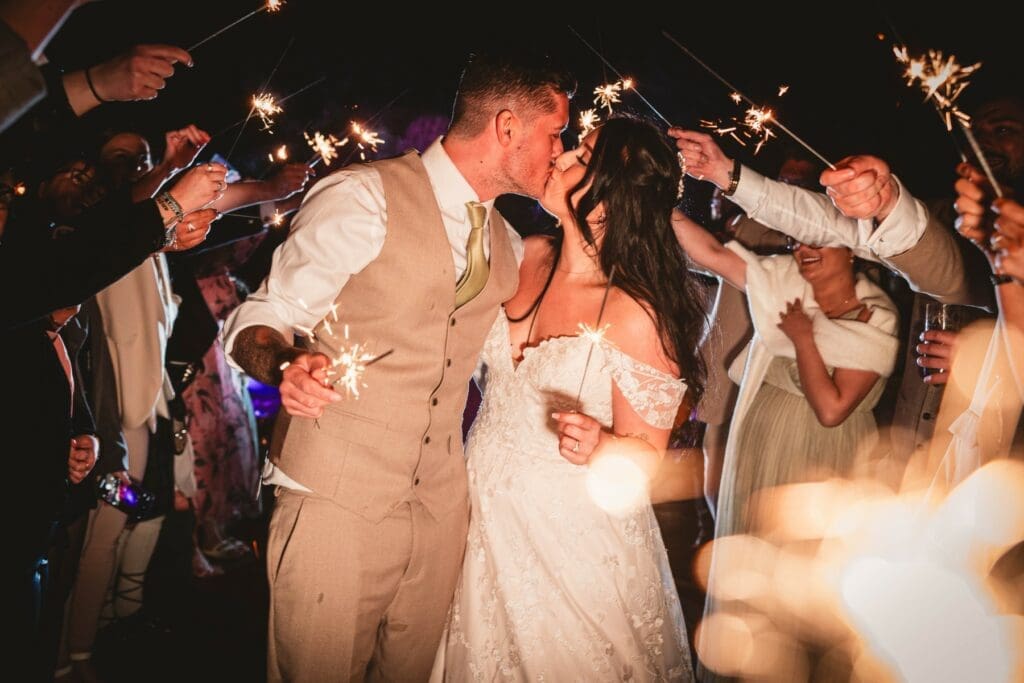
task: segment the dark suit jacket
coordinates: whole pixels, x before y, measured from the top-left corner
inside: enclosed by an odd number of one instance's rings
[[[66,376],[51,340],[42,324],[37,323],[0,334],[0,387],[0,429],[5,488],[3,499],[13,524],[24,531],[18,534],[19,551],[30,553],[46,550],[50,526],[62,516],[69,492],[67,473],[70,439],[73,435],[94,432],[92,418],[84,402],[79,401],[72,417],[72,401]]]
[[[69,222],[74,230],[56,239],[51,238],[48,221],[37,206],[24,206],[11,213],[0,250],[0,330],[9,329],[36,319],[62,307],[79,304],[132,270],[163,245],[164,234],[163,221],[155,204],[152,200],[131,204],[125,195],[118,195],[105,200]]]

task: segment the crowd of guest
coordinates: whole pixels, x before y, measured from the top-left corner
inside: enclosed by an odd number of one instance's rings
[[[306,164],[282,164],[265,179],[237,179],[224,164],[202,160],[211,135],[188,124],[154,141],[128,127],[94,131],[83,116],[106,103],[152,99],[192,57],[177,46],[145,45],[79,72],[35,63],[76,2],[60,3],[0,2],[0,363],[0,412],[9,481],[5,503],[13,520],[0,580],[14,634],[4,639],[8,661],[22,662],[20,680],[99,680],[91,661],[101,626],[145,610],[144,580],[167,514],[189,512],[194,520],[192,568],[197,581],[217,575],[253,550],[230,534],[233,521],[260,516],[261,441],[245,376],[227,361],[219,336],[222,323],[266,274],[264,254],[287,235],[287,215],[296,210],[314,174]],[[759,494],[783,485],[854,476],[881,460],[896,462],[907,476],[950,490],[988,461],[1022,455],[1021,407],[1024,395],[1024,207],[1016,199],[1024,189],[1024,98],[1000,92],[973,107],[973,129],[994,175],[988,178],[974,158],[957,166],[948,197],[919,201],[883,158],[866,154],[846,158],[829,170],[794,150],[770,178],[730,157],[708,133],[671,130],[690,179],[716,185],[712,212],[684,205],[672,215],[676,235],[714,301],[701,351],[709,373],[703,398],[688,405],[675,458],[667,458],[652,493],[680,592],[691,636],[703,615],[747,608],[709,598],[691,584],[691,549],[714,536],[757,533]],[[221,217],[258,204],[286,220],[284,226]],[[127,487],[153,495],[134,506]],[[102,482],[123,494],[101,501]],[[934,311],[959,325],[935,324]],[[897,169],[910,184],[915,169]]]

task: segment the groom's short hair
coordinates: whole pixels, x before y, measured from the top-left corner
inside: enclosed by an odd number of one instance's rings
[[[449,134],[457,137],[470,138],[478,136],[499,112],[505,109],[517,112],[521,116],[526,112],[550,113],[556,109],[555,94],[564,93],[571,99],[576,89],[576,81],[569,71],[552,61],[547,55],[524,51],[523,52],[479,53],[472,55],[462,74],[454,105]]]

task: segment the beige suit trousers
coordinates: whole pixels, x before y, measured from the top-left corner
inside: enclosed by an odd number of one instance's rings
[[[468,500],[437,521],[416,501],[404,503],[376,525],[322,498],[279,488],[269,532],[267,554],[270,601],[268,652],[268,681],[293,683],[376,680],[416,682],[428,679],[461,568],[468,530]]]

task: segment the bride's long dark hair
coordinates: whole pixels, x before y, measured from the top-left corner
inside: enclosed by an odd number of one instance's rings
[[[676,152],[662,132],[650,123],[636,117],[618,116],[603,123],[582,180],[567,193],[569,197],[590,184],[574,211],[578,226],[586,242],[596,249],[595,235],[585,219],[599,204],[603,205],[605,218],[599,254],[600,266],[607,277],[614,271],[614,285],[647,307],[657,328],[665,355],[676,363],[696,402],[703,393],[706,370],[698,348],[707,323],[705,291],[688,269],[686,254],[678,242],[671,225],[671,213],[677,203],[681,172]]]

